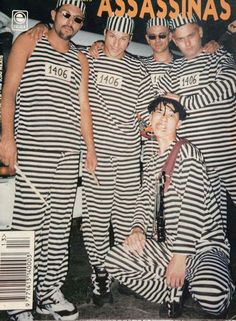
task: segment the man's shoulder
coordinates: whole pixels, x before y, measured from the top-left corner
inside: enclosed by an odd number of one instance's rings
[[[201,162],[204,162],[204,158],[200,150],[193,144],[189,141],[186,141],[185,143],[181,145],[179,153],[179,157],[183,160],[188,159],[194,159]]]

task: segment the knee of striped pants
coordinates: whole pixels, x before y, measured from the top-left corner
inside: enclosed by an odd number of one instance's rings
[[[214,315],[219,315],[225,311],[228,307],[231,301],[235,288],[232,282],[228,266],[228,261],[225,255],[220,251],[214,249],[201,254],[199,257],[188,270],[189,282],[190,287],[189,288],[191,293],[193,297],[200,305],[203,310],[209,314]]]

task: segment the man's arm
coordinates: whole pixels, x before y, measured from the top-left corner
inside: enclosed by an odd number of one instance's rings
[[[180,103],[187,109],[197,109],[202,108],[211,104],[215,102],[227,99],[235,95],[236,93],[236,70],[233,58],[230,54],[223,50],[218,53],[223,56],[221,57],[218,65],[218,69],[216,72],[215,80],[203,88],[199,90],[197,94],[193,95],[186,95],[188,96],[183,95],[179,97]]]
[[[3,89],[2,96],[1,116],[2,124],[2,135],[0,147],[0,158],[3,163],[7,166],[9,166],[10,172],[14,174],[14,166],[17,161],[17,153],[15,141],[14,136],[14,126],[15,104],[16,95],[26,63],[34,48],[35,43],[27,34],[21,34],[16,40],[13,45],[8,59],[7,68]]]
[[[87,147],[87,152],[86,161],[85,165],[88,171],[92,172],[95,171],[96,165],[97,163],[94,142],[93,138],[92,117],[91,112],[89,104],[88,93],[88,80],[89,68],[87,58],[83,54],[79,52],[78,54],[81,65],[82,71],[82,76],[81,83],[79,91],[80,109],[81,113],[81,131],[85,142]]]

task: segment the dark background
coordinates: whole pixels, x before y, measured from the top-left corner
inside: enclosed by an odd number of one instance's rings
[[[50,12],[55,6],[57,0],[0,0],[0,10],[10,17],[12,11],[17,9],[28,10],[30,18],[38,20],[50,20]],[[219,20],[215,21],[210,16],[207,22],[203,22],[203,26],[205,33],[205,37],[204,42],[208,41],[212,39],[217,40],[226,30],[228,23],[236,19],[236,0],[225,0],[231,5],[231,18],[227,21]],[[87,31],[94,32],[102,34],[107,16],[105,15],[101,18],[96,15],[100,4],[100,0],[86,0],[87,9],[86,16],[86,21],[83,29]],[[135,33],[133,39],[135,41],[145,43],[144,35],[145,29],[145,24],[149,17],[147,14],[142,20],[140,17],[135,18]],[[203,11],[208,0],[187,0],[190,1],[201,2]],[[214,0],[218,12],[221,12],[220,0]],[[154,10],[157,10],[157,6],[158,0],[151,0]],[[144,0],[136,0],[140,10]],[[114,9],[118,7],[115,0],[110,1]],[[182,3],[182,0],[175,0],[175,2]],[[166,4],[170,2],[166,0]],[[127,3],[127,0],[123,2]]]

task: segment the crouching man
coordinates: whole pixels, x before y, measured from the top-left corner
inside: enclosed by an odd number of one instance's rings
[[[169,317],[178,317],[181,313],[183,288],[186,283],[194,300],[198,302],[203,310],[209,314],[216,316],[222,315],[227,309],[231,300],[234,288],[229,271],[229,244],[225,234],[224,221],[222,217],[222,196],[225,191],[222,182],[212,184],[208,174],[202,154],[196,147],[187,141],[180,141],[176,135],[176,131],[181,125],[186,116],[185,110],[179,102],[159,96],[149,106],[149,110],[152,127],[159,146],[147,164],[144,170],[143,184],[137,202],[132,231],[123,243],[112,248],[106,258],[106,269],[117,280],[149,301],[163,304]],[[170,153],[172,159],[167,167],[174,169],[169,172],[167,168],[163,168]],[[176,160],[174,160],[173,147],[176,153]]]

